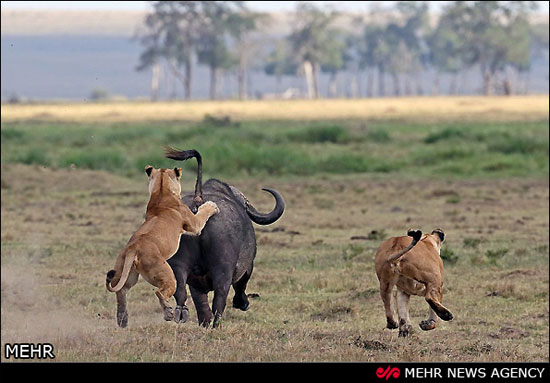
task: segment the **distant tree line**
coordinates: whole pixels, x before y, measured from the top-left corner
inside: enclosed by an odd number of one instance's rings
[[[248,95],[248,75],[252,67],[276,77],[278,85],[283,76],[302,76],[305,80],[308,98],[320,98],[319,72],[329,75],[328,97],[337,97],[337,78],[341,72],[352,73],[351,97],[358,97],[361,79],[366,79],[366,97],[432,94],[440,94],[439,78],[443,73],[451,78],[448,94],[456,93],[461,74],[474,70],[478,71],[481,79],[479,92],[486,95],[518,93],[523,78],[528,75],[532,58],[542,55],[548,60],[548,24],[532,25],[530,19],[537,6],[535,2],[515,1],[453,1],[444,6],[436,22],[431,22],[428,3],[408,1],[394,3],[391,10],[380,8],[375,2],[365,15],[354,17],[346,29],[335,26],[339,13],[319,7],[310,2],[297,3],[290,33],[274,40],[263,33],[271,21],[269,15],[252,12],[243,1],[152,1],[152,12],[145,17],[145,31],[138,36],[143,47],[137,70],[152,69],[152,99],[158,99],[161,62],[183,86],[185,99],[192,99],[192,82],[195,63],[209,68],[210,99],[218,98],[218,81],[222,73],[229,72],[236,74],[239,99],[246,99]],[[433,74],[433,84],[428,91],[420,79],[427,70]],[[392,89],[385,87],[388,79]]]

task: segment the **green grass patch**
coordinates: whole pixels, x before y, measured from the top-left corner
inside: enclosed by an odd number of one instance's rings
[[[102,170],[131,177],[141,173],[147,164],[159,167],[174,167],[174,162],[163,157],[163,148],[168,145],[183,149],[195,148],[203,155],[205,174],[216,177],[247,177],[251,175],[278,176],[320,176],[327,174],[381,173],[448,178],[539,176],[548,173],[548,121],[496,123],[487,122],[441,123],[422,124],[397,121],[373,121],[366,124],[362,121],[251,121],[241,122],[211,117],[199,122],[111,123],[59,123],[27,121],[2,124],[2,162],[30,164],[58,167],[75,166],[79,168]],[[189,171],[196,169],[194,161],[177,164]]]

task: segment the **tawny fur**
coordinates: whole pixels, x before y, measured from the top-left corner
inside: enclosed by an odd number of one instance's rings
[[[400,336],[407,336],[412,329],[409,318],[408,309],[410,295],[424,296],[430,307],[429,318],[420,323],[420,327],[424,330],[430,330],[435,328],[439,318],[448,321],[453,319],[453,314],[440,302],[442,301],[444,276],[443,263],[440,257],[440,248],[445,236],[441,229],[436,229],[430,234],[424,234],[416,244],[410,247],[413,241],[410,236],[394,237],[388,239],[379,246],[375,259],[375,268],[380,284],[380,294],[383,301],[387,320],[387,327],[391,329],[400,327]],[[394,285],[398,287],[396,296],[399,319],[399,326],[395,320],[393,311],[391,307],[391,296]],[[409,230],[409,235],[414,232]]]

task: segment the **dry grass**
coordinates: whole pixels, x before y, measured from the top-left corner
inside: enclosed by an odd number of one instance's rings
[[[235,120],[276,120],[372,119],[441,120],[497,120],[539,120],[548,118],[549,110],[549,95],[535,96],[491,97],[411,97],[350,100],[300,100],[278,101],[225,101],[161,102],[156,103],[142,102],[51,104],[22,104],[16,105],[2,104],[1,122],[32,120],[85,122],[156,121],[168,121],[175,120],[194,121],[201,120],[208,114],[215,116],[228,116]]]
[[[2,165],[1,213],[2,273],[2,343],[18,341],[52,342],[57,361],[507,361],[548,361],[548,180],[535,179],[492,181],[431,181],[360,176],[302,180],[249,180],[232,181],[261,210],[268,210],[273,202],[259,187],[270,186],[279,189],[286,198],[287,209],[282,219],[271,227],[256,227],[259,251],[248,292],[258,294],[247,313],[227,307],[222,328],[209,331],[198,327],[192,301],[190,322],[183,325],[164,322],[152,286],[141,280],[129,294],[130,327],[118,329],[115,318],[115,297],[104,288],[105,272],[111,267],[119,250],[143,218],[147,196],[145,179],[127,179],[98,171],[43,168],[39,166]],[[447,234],[446,246],[459,255],[456,263],[446,265],[445,302],[457,318],[428,333],[417,329],[409,339],[399,339],[396,332],[384,329],[385,320],[373,264],[374,252],[380,241],[370,234],[375,229],[380,237],[403,234],[409,225],[427,230],[442,226]],[[421,298],[411,299],[411,318],[415,324],[426,317],[428,308]],[[485,256],[488,250],[509,249],[494,263]],[[192,175],[184,176],[184,190],[192,188]],[[461,198],[455,202],[447,202],[450,191]]]

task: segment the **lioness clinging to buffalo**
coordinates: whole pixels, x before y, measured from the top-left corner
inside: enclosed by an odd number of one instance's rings
[[[422,235],[420,230],[416,231],[409,229],[408,236],[394,237],[388,239],[379,246],[375,259],[375,268],[380,284],[380,293],[384,304],[387,321],[387,328],[394,329],[398,327],[391,306],[391,296],[393,287],[397,285],[397,293],[396,297],[399,320],[399,336],[408,336],[412,329],[410,322],[408,308],[410,295],[424,296],[430,307],[429,312],[429,318],[420,322],[421,330],[430,330],[436,327],[438,317],[446,321],[453,320],[453,314],[441,304],[443,281],[443,265],[440,255],[440,249],[445,235],[441,229],[434,229],[431,234]]]
[[[180,180],[181,174],[181,168],[168,169],[156,169],[148,165],[145,170],[149,178],[149,188],[150,198],[146,211],[145,221],[133,235],[118,257],[114,269],[107,273],[106,286],[109,291],[116,292],[117,302],[117,322],[120,327],[127,327],[128,315],[126,308],[126,292],[137,283],[139,274],[147,281],[158,288],[155,292],[164,311],[164,320],[173,320],[174,312],[168,301],[176,290],[176,280],[172,269],[166,261],[178,250],[180,236],[185,233],[194,236],[200,235],[206,223],[211,216],[219,212],[218,208],[214,202],[209,201],[200,206],[195,216],[187,206],[182,203],[180,198],[181,190]]]
[[[183,195],[183,202],[193,210],[200,206],[204,199],[215,202],[221,212],[211,219],[199,237],[181,236],[178,252],[168,262],[174,271],[177,281],[177,289],[174,295],[177,303],[174,320],[180,323],[186,322],[189,318],[189,312],[186,305],[187,295],[186,284],[188,284],[197,313],[199,325],[207,327],[212,320],[212,327],[218,326],[222,317],[231,285],[235,292],[232,306],[244,311],[250,307],[245,289],[252,274],[254,260],[256,253],[256,239],[252,222],[262,225],[275,223],[282,215],[286,206],[282,197],[275,189],[263,189],[275,197],[275,206],[271,212],[264,214],[257,211],[244,195],[236,188],[216,179],[210,179],[202,185],[202,162],[200,154],[195,150],[178,151],[168,148],[166,157],[176,160],[185,160],[195,157],[198,165],[197,178],[194,193]],[[215,291],[211,310],[207,295],[209,291]]]

